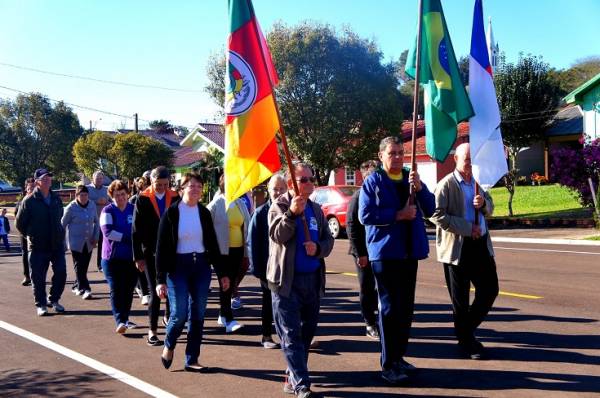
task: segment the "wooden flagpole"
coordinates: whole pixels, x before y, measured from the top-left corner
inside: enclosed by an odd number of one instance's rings
[[[295,195],[299,195],[299,190],[294,168],[293,167],[290,153],[287,142],[286,136],[283,125],[281,121],[280,111],[278,105],[274,86],[270,75],[267,70],[267,74],[270,86],[279,126],[279,131],[290,176],[292,182]],[[305,241],[310,241],[310,236],[308,226],[304,213],[301,214],[301,220],[302,218]],[[263,64],[266,69],[267,63],[261,43],[260,51]],[[255,34],[260,43],[261,40],[261,36],[256,23],[255,22],[254,27]],[[249,9],[254,10],[250,0],[247,0],[247,2]],[[255,20],[256,22],[256,15],[254,15]]]
[[[422,30],[422,21],[423,11],[422,0],[418,0],[418,16],[416,56],[416,61],[415,82],[413,102],[413,111],[411,149],[411,171],[416,171],[417,166],[416,161],[416,141],[418,117],[419,94],[420,80],[421,52]],[[410,186],[410,191],[409,204],[414,205],[415,203],[415,188],[412,183]]]

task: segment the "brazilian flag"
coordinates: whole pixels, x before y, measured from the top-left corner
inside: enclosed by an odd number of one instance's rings
[[[456,139],[458,123],[468,119],[474,115],[473,109],[468,96],[460,78],[459,70],[450,37],[447,28],[442,7],[439,0],[423,0],[421,54],[421,58],[419,82],[424,90],[424,99],[426,134],[426,145],[427,153],[433,158],[441,162],[446,159]],[[416,46],[417,38],[415,44],[409,53],[405,70],[408,75],[415,79],[416,65]]]

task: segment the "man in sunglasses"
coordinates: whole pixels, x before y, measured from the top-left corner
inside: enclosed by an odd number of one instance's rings
[[[435,197],[420,180],[418,171],[403,168],[403,142],[397,137],[387,137],[380,142],[379,157],[383,167],[375,171],[364,181],[359,198],[359,221],[365,225],[368,255],[376,281],[379,303],[379,327],[380,331],[382,378],[391,384],[398,384],[409,379],[408,373],[416,368],[404,360],[409,337],[413,314],[418,260],[427,258],[429,249],[423,217],[430,217],[435,209]],[[411,184],[415,193],[414,202],[410,201],[410,192]]]
[[[266,277],[272,294],[273,312],[276,328],[287,365],[284,392],[305,398],[319,396],[310,389],[310,380],[308,372],[308,355],[311,341],[315,333],[320,309],[320,299],[325,293],[325,269],[324,260],[332,251],[334,240],[329,232],[327,221],[319,205],[307,199],[314,189],[315,180],[309,166],[303,163],[299,163],[294,166],[295,176],[299,191],[297,196],[293,189],[293,181],[288,173],[287,180],[288,192],[282,195],[271,205],[268,214],[270,243]]]

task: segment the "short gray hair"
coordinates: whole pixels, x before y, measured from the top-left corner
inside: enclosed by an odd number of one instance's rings
[[[100,170],[98,170],[93,173],[92,178],[95,179],[98,175],[102,175],[104,178],[104,173]]]
[[[285,184],[286,180],[284,176],[283,175],[279,173],[276,173],[272,175],[273,176],[269,179],[268,186],[269,187],[271,187],[275,185],[276,183],[281,181],[282,182]]]
[[[314,172],[311,166],[304,162],[295,162],[297,163],[293,163],[293,168],[294,172],[295,172],[301,169],[308,169],[314,176]],[[286,181],[290,181],[292,179],[291,174],[289,168],[286,172]]]
[[[379,151],[382,152],[385,150],[388,145],[394,144],[398,145],[403,146],[403,141],[397,136],[390,136],[383,138],[380,142],[379,147]]]

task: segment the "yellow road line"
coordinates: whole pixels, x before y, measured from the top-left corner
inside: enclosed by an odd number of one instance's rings
[[[501,291],[500,290],[499,295],[519,298],[535,300],[541,299],[544,297],[540,296],[523,294],[510,292]],[[327,270],[326,273],[331,274],[336,274],[348,276],[357,277],[357,273],[347,272],[342,272],[331,270]],[[471,287],[471,291],[475,292],[475,289]],[[430,284],[428,285],[432,285],[434,284]],[[418,283],[421,284],[423,283]]]

